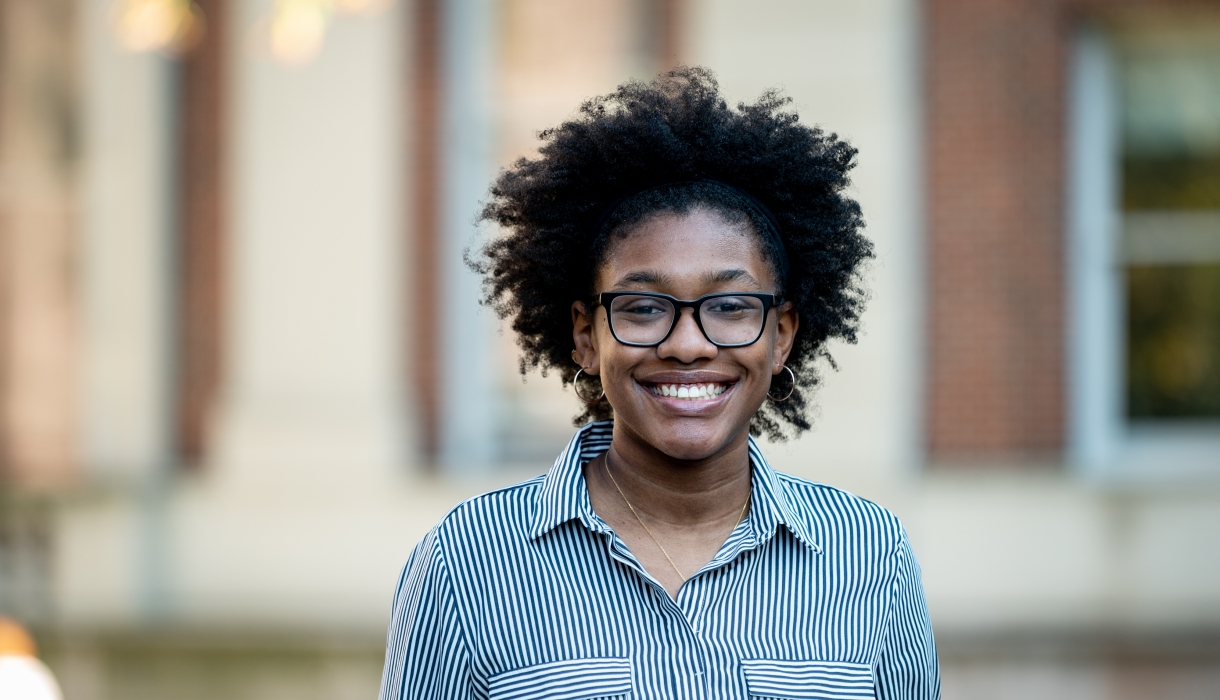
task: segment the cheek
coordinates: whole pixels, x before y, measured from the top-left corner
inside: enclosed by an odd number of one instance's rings
[[[761,336],[753,345],[738,349],[736,359],[744,365],[754,367],[769,366],[775,354],[778,337],[778,329],[776,321],[772,318],[767,321]]]
[[[750,352],[741,352],[734,357],[734,361],[747,370],[746,386],[742,387],[747,394],[761,399],[769,389],[772,377],[774,351],[774,344],[770,332],[765,334],[755,345],[742,349]]]
[[[769,340],[765,335],[753,348],[753,352],[739,358],[739,362],[744,366],[749,368],[756,377],[765,382],[770,380],[771,368],[773,353],[773,344],[765,341]]]
[[[599,370],[603,378],[612,378],[625,372],[629,372],[630,368],[637,360],[634,355],[638,353],[638,349],[624,346],[615,340],[603,315],[600,314],[595,324],[593,341],[598,353]]]

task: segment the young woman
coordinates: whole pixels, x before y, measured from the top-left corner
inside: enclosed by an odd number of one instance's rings
[[[939,697],[938,665],[916,561],[901,525],[887,510],[840,490],[773,472],[751,435],[783,438],[809,428],[806,410],[828,339],[853,341],[863,300],[859,268],[872,255],[858,205],[844,194],[856,151],[837,137],[801,124],[779,95],[768,92],[757,104],[728,108],[709,71],[686,68],[587,102],[576,119],[544,133],[540,158],[520,161],[498,178],[484,216],[505,230],[472,264],[486,277],[487,302],[512,323],[524,352],[521,369],[552,370],[586,402],[575,437],[545,476],[459,504],[415,549],[397,586],[381,698],[583,699],[588,698],[868,698],[930,700]]]

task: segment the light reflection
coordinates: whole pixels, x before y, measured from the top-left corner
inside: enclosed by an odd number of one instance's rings
[[[320,52],[325,36],[331,8],[329,0],[278,0],[270,24],[270,47],[273,57],[283,63],[291,65],[302,65],[311,61]]]
[[[335,0],[335,7],[336,11],[342,14],[370,14],[386,10],[393,4],[394,0]]]
[[[333,15],[373,15],[389,9],[397,0],[277,0],[267,25],[267,40],[272,56],[281,63],[298,66],[311,62],[321,51]],[[124,49],[135,52],[158,52],[175,55],[188,51],[198,43],[204,32],[205,18],[197,4],[191,0],[116,0],[115,29],[119,42]]]
[[[62,694],[50,670],[36,658],[34,642],[27,632],[15,622],[6,618],[0,618],[0,697],[4,700],[62,700]]]
[[[204,31],[204,18],[198,6],[190,0],[121,0],[117,8],[116,31],[120,43],[125,50],[136,52],[154,51],[171,54],[177,54],[188,50],[198,43]]]
[[[283,64],[298,66],[311,62],[321,51],[329,24],[334,14],[353,15],[371,15],[385,10],[394,4],[394,0],[277,0],[269,25],[269,43],[272,56]]]

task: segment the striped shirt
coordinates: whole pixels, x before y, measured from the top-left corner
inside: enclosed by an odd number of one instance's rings
[[[774,472],[751,439],[752,491],[750,514],[730,535],[713,559],[681,587],[674,601],[591,507],[581,465],[609,448],[613,423],[600,421],[581,428],[547,475],[462,502],[417,544],[399,580],[389,630],[380,700],[483,698],[517,700],[615,698],[736,699],[740,698],[934,700],[940,696],[939,670],[918,567],[900,522],[887,510],[846,492]]]

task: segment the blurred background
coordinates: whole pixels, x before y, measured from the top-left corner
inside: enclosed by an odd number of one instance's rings
[[[477,303],[480,282],[461,265],[461,250],[496,233],[474,225],[494,173],[537,148],[537,132],[570,116],[583,99],[681,63],[712,67],[732,102],[782,87],[805,120],[846,137],[861,150],[854,187],[878,250],[860,344],[834,348],[812,434],[765,448],[779,470],[853,490],[898,512],[913,535],[939,643],[946,698],[1220,699],[1220,1],[1176,0],[0,0],[0,611],[28,626],[68,700],[375,698],[396,575],[417,539],[459,499],[544,472],[571,434],[577,399],[546,377],[519,377],[513,335]]]

